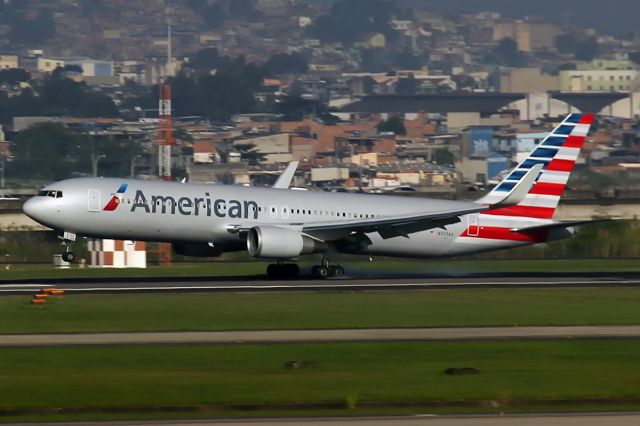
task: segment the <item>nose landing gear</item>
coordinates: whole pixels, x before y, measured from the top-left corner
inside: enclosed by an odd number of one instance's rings
[[[72,263],[76,260],[76,256],[74,252],[70,251],[64,251],[61,256],[63,261],[70,263]]]
[[[65,232],[58,237],[62,240],[61,245],[65,248],[61,256],[62,260],[69,263],[73,263],[76,259],[76,256],[74,252],[70,250],[70,244],[76,240],[76,235],[73,233]]]

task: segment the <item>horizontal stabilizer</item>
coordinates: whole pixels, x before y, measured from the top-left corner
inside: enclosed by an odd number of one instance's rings
[[[527,226],[529,227],[513,228],[510,230],[513,232],[530,232],[542,230],[547,230],[559,228],[564,228],[606,222],[614,219],[609,218],[604,219],[591,220],[577,221],[571,221],[555,222],[539,225]]]

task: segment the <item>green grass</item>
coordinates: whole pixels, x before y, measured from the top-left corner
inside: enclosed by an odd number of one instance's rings
[[[108,295],[71,295],[52,301],[43,307],[35,307],[29,304],[30,296],[13,296],[0,298],[0,333],[39,333],[74,332],[210,330],[251,329],[292,329],[469,326],[628,324],[640,324],[640,288],[598,288],[594,289],[466,289],[392,292],[365,292],[197,294]]]
[[[0,354],[0,409],[23,408],[28,415],[30,409],[48,407],[82,407],[85,414],[108,406],[113,416],[129,407],[200,406],[209,416],[225,408],[210,406],[216,404],[338,403],[353,407],[368,401],[378,403],[445,401],[454,406],[462,401],[497,401],[496,411],[507,411],[529,405],[545,408],[549,401],[565,400],[565,407],[579,405],[582,399],[596,399],[603,404],[634,406],[627,399],[640,399],[640,340],[581,340],[573,341],[383,343],[299,344],[210,346],[206,345],[3,349]],[[450,376],[443,374],[444,369],[453,366],[478,368],[478,375]],[[314,361],[314,366],[295,370],[283,367],[288,360]],[[101,418],[110,416],[104,411]]]
[[[633,259],[592,259],[570,260],[507,260],[503,261],[489,260],[393,260],[386,258],[378,258],[371,262],[358,260],[354,261],[344,260],[344,265],[348,274],[364,274],[369,275],[377,273],[386,274],[392,273],[411,274],[448,274],[455,275],[481,273],[546,272],[640,272],[640,262]],[[120,269],[86,268],[55,269],[49,265],[32,265],[14,264],[0,272],[0,284],[2,280],[25,279],[106,278],[175,277],[213,277],[259,275],[264,275],[268,263],[256,261],[242,262],[218,262],[186,263],[178,263],[165,267],[152,266],[146,269]],[[301,262],[302,267],[312,265],[311,260]]]

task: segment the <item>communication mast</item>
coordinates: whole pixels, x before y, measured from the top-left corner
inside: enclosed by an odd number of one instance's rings
[[[171,104],[172,92],[171,85],[161,82],[159,86],[159,136],[156,142],[158,146],[158,175],[165,180],[172,180],[171,165],[171,147],[175,144],[175,140],[173,134],[171,108]]]
[[[174,75],[172,52],[172,37],[171,20],[172,8],[167,6],[166,12],[167,16],[167,61],[165,71],[165,78],[160,81],[159,88],[159,131],[158,138],[156,142],[158,146],[158,173],[159,177],[165,180],[172,180],[171,165],[171,146],[175,144],[175,140],[173,136],[171,99],[172,101],[172,86],[166,83],[166,78]]]
[[[166,12],[167,16],[167,61],[165,71],[165,77],[160,81],[159,88],[159,131],[156,143],[158,147],[158,174],[161,179],[168,181],[172,180],[171,162],[172,158],[171,151],[175,141],[173,134],[171,101],[172,99],[172,90],[171,85],[166,83],[167,78],[175,75],[175,70],[173,66],[172,45],[171,14],[173,13],[172,8],[167,6]],[[172,260],[172,251],[171,244],[165,243],[158,243],[158,259],[161,266],[166,266],[171,264]]]

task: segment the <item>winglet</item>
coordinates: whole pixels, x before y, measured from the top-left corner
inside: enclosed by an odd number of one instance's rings
[[[274,182],[273,188],[280,189],[288,189],[294,176],[296,170],[299,163],[298,161],[291,161],[287,166],[283,173],[279,177],[275,183]]]
[[[520,181],[511,188],[503,199],[497,202],[493,202],[489,203],[483,202],[484,198],[479,200],[478,203],[489,204],[491,209],[495,209],[519,204],[531,190],[544,166],[543,164],[536,164],[530,168]]]

